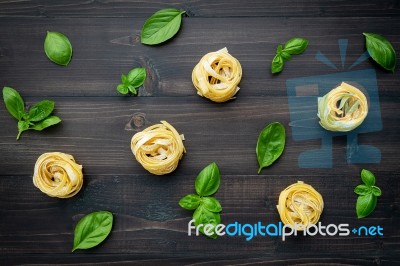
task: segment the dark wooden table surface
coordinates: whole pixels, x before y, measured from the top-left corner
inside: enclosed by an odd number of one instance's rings
[[[27,132],[16,142],[16,122],[0,103],[0,264],[126,264],[149,265],[211,264],[312,265],[330,264],[361,265],[400,265],[400,183],[399,164],[400,132],[399,128],[400,78],[398,68],[394,74],[383,70],[369,59],[349,70],[349,66],[366,50],[363,32],[375,32],[387,37],[400,55],[400,2],[395,0],[375,1],[370,0],[336,1],[307,0],[299,1],[226,0],[218,1],[105,1],[101,0],[51,1],[1,1],[0,6],[0,85],[16,88],[29,106],[43,98],[56,101],[56,115],[61,117],[63,123],[41,132]],[[334,137],[332,143],[332,168],[303,168],[299,163],[299,156],[303,151],[321,148],[321,139],[294,140],[296,127],[292,127],[287,81],[304,77],[341,74],[371,68],[376,74],[380,111],[377,123],[383,125],[379,131],[358,134],[359,143],[375,146],[381,153],[380,163],[348,163],[346,159],[347,135]],[[384,236],[324,236],[290,237],[284,242],[278,237],[256,237],[249,242],[243,237],[221,237],[215,240],[187,235],[187,225],[192,213],[184,210],[178,205],[179,198],[194,191],[194,180],[200,170],[214,160],[219,166],[222,177],[221,186],[216,195],[223,207],[222,222],[226,224],[236,221],[243,223],[276,223],[280,221],[276,206],[280,191],[290,184],[302,180],[316,188],[324,198],[325,208],[321,218],[323,224],[346,223],[353,227],[378,225],[384,228]],[[133,134],[161,120],[166,120],[187,137],[184,142],[187,152],[176,171],[166,176],[152,176],[135,161],[130,149],[130,140]],[[223,104],[217,104],[197,96],[191,81],[191,70],[203,55],[225,47],[242,63],[243,75],[237,99]],[[43,152],[58,151],[72,154],[84,168],[84,188],[71,199],[55,199],[47,196],[33,186],[32,177],[35,161]],[[114,213],[115,221],[112,232],[105,242],[93,249],[71,253],[74,226],[83,215],[96,210],[108,210]],[[170,41],[155,47],[141,45],[139,36],[144,21],[154,12],[167,6],[186,10],[180,32]],[[258,134],[265,125],[274,121],[284,123],[287,133],[287,142],[284,154],[275,164],[258,175],[255,148]],[[359,172],[364,168],[374,171],[383,193],[373,214],[363,219],[356,219],[354,187],[360,183]],[[74,48],[73,59],[68,67],[57,66],[46,58],[42,47],[46,31],[60,31],[68,36]],[[288,62],[283,72],[275,77],[270,72],[270,64],[277,45],[295,36],[307,38],[311,42],[305,53]],[[149,75],[137,98],[122,96],[115,91],[122,74],[134,67],[145,67]],[[315,59],[319,50],[338,68],[332,69]],[[342,68],[339,39],[347,39],[346,60]]]

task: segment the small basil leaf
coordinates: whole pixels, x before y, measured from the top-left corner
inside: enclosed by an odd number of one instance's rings
[[[146,72],[145,68],[135,68],[131,70],[130,70],[127,76],[127,80],[128,80],[130,85],[134,86],[136,88],[142,86],[146,78]]]
[[[22,98],[18,92],[14,89],[10,87],[4,87],[3,90],[3,99],[6,107],[8,111],[12,116],[18,120],[22,119],[25,113],[25,107],[24,102]]]
[[[44,50],[48,58],[53,62],[60,65],[67,66],[71,60],[72,54],[72,46],[68,38],[63,34],[59,32],[47,32],[44,44]]]
[[[200,205],[201,199],[198,195],[192,194],[190,194],[180,199],[179,204],[182,208],[189,210],[194,210]]]
[[[130,85],[129,84],[128,88],[130,92],[134,95],[137,95],[137,91],[135,87]]]
[[[61,122],[61,119],[59,117],[55,116],[51,116],[35,124],[31,127],[29,128],[35,130],[40,131],[46,128],[59,123]]]
[[[374,210],[376,206],[377,202],[377,198],[374,194],[370,193],[369,194],[363,195],[358,197],[356,205],[356,209],[357,217],[359,218],[363,218],[371,214]]]
[[[280,54],[282,52],[283,48],[283,46],[282,45],[278,45],[276,52],[278,54]]]
[[[50,115],[54,109],[55,102],[47,100],[44,100],[36,104],[30,108],[29,113],[28,119],[33,122],[36,122],[42,120]]]
[[[281,54],[280,54],[283,59],[283,60],[287,61],[291,59],[291,54],[287,53],[289,52],[283,51],[282,50]]]
[[[117,91],[122,94],[127,94],[128,92],[128,87],[122,84],[119,84],[117,87]]]
[[[195,188],[198,195],[203,196],[209,196],[213,194],[218,190],[220,183],[220,174],[219,169],[216,163],[214,162],[204,168],[198,175],[195,181]]]
[[[220,212],[222,211],[222,207],[218,200],[213,197],[203,197],[201,203],[203,207],[209,211],[214,212]]]
[[[182,14],[186,12],[181,10],[170,8],[160,10],[153,14],[150,18],[146,20],[141,32],[141,43],[149,45],[153,45],[161,43],[173,37],[178,31],[181,24]]]
[[[22,133],[23,132],[29,129],[29,125],[30,125],[29,121],[19,121],[18,124],[18,134],[16,138],[18,141]]]
[[[75,228],[74,233],[74,240],[72,252],[78,249],[86,249],[91,248],[99,244],[104,241],[111,231],[113,223],[113,216],[111,212],[105,211],[101,211],[97,212],[93,212],[83,217],[78,223]]]
[[[366,39],[366,47],[369,54],[375,62],[376,62],[381,66],[387,70],[394,72],[396,64],[396,53],[391,43],[383,36],[377,34],[371,33],[363,33]]]
[[[375,177],[373,173],[368,170],[364,169],[361,172],[361,178],[364,183],[368,186],[372,186],[375,185]]]
[[[282,71],[284,66],[284,62],[282,56],[278,54],[276,54],[271,64],[271,71],[273,74],[278,73]]]
[[[295,55],[303,53],[307,47],[309,42],[307,39],[301,38],[292,38],[285,43],[283,51],[284,51],[292,55]]]
[[[221,214],[208,211],[208,210],[201,206],[199,206],[196,210],[193,215],[193,219],[196,221],[194,223],[196,227],[200,224],[204,225],[200,227],[199,226],[199,231],[203,234],[210,238],[216,239],[217,235],[215,232],[215,228],[221,221],[220,215]],[[208,231],[213,233],[209,235],[204,232],[204,227],[207,226],[212,228]]]
[[[261,173],[262,168],[270,166],[273,163],[280,157],[283,152],[285,145],[285,129],[283,125],[278,122],[274,122],[265,127],[261,132],[258,139],[256,148],[256,152],[259,165],[258,173]]]
[[[382,193],[380,188],[375,186],[373,186],[371,187],[372,193],[373,194],[378,197],[379,195],[380,197]]]
[[[371,187],[370,187],[366,185],[358,185],[354,190],[355,193],[359,195],[365,195],[371,193],[372,193],[372,191]]]
[[[122,84],[129,84],[129,82],[126,75],[122,74],[121,77]]]

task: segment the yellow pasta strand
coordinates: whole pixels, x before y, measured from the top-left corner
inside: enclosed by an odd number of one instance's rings
[[[183,135],[179,135],[175,128],[166,121],[161,121],[161,124],[157,124],[149,127],[140,132],[136,133],[132,138],[131,143],[131,149],[137,161],[148,171],[156,175],[162,175],[170,173],[176,169],[181,158],[186,151],[183,144],[184,137]]]
[[[33,181],[34,185],[46,194],[52,197],[65,198],[71,197],[77,194],[82,187],[83,183],[82,165],[77,164],[71,155],[59,152],[51,152],[49,153],[44,153],[37,159],[34,170]]]
[[[197,91],[198,95],[208,98],[215,102],[224,102],[234,98],[233,96],[239,91],[238,85],[242,77],[242,69],[238,60],[228,53],[227,47],[215,52],[211,52],[203,56],[200,61],[193,70],[192,75],[192,81]]]
[[[284,224],[291,224],[294,228],[297,224],[297,230],[301,231],[305,229],[308,225],[317,223],[323,210],[323,205],[324,205],[322,197],[313,187],[299,180],[298,182],[289,186],[284,190],[280,193],[279,200],[277,207],[281,219]]]
[[[318,116],[320,119],[320,125],[327,130],[345,132],[353,130],[363,122],[368,113],[368,104],[367,99],[363,93],[359,89],[344,82],[342,82],[340,86],[332,90],[327,94],[321,98],[318,98]]]

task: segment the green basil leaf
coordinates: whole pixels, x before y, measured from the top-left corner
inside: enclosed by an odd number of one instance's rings
[[[122,94],[127,94],[128,92],[128,87],[122,84],[119,84],[117,87],[117,91]]]
[[[285,129],[283,125],[278,122],[274,122],[265,127],[261,132],[258,139],[256,148],[256,152],[259,165],[258,173],[261,173],[262,168],[270,166],[273,163],[280,157],[283,152],[285,145]]]
[[[24,102],[22,98],[18,92],[14,89],[10,87],[4,87],[3,90],[3,99],[6,107],[8,111],[12,116],[18,120],[22,119],[25,112],[25,107]]]
[[[387,70],[394,72],[396,64],[396,53],[391,43],[383,36],[377,34],[371,33],[363,33],[366,39],[366,47],[369,54],[375,62],[376,62],[381,66]]]
[[[201,199],[202,201],[201,203],[203,207],[209,211],[214,212],[220,212],[222,211],[222,207],[218,200],[213,197],[204,197]]]
[[[218,213],[208,211],[208,210],[201,206],[199,206],[196,210],[193,215],[193,219],[196,221],[194,223],[196,227],[200,224],[204,225],[200,227],[199,226],[199,231],[203,234],[210,238],[216,239],[217,235],[215,232],[215,228],[221,221],[220,214]],[[209,235],[204,232],[204,227],[207,226],[212,228],[208,231],[213,233]]]
[[[271,64],[271,71],[273,74],[278,73],[282,71],[284,66],[284,62],[282,56],[278,54],[276,54]]]
[[[137,89],[133,86],[129,85],[128,88],[128,89],[133,95],[137,95]]]
[[[44,50],[48,58],[53,62],[60,65],[67,66],[71,60],[72,54],[72,46],[68,38],[63,34],[59,32],[50,32],[48,31],[45,39],[44,46]]]
[[[33,122],[41,121],[42,120],[50,115],[54,109],[55,102],[47,100],[44,100],[40,102],[31,107],[29,111],[29,115],[28,119]]]
[[[179,204],[182,208],[189,210],[194,210],[200,205],[201,199],[198,195],[192,194],[190,194],[180,199]]]
[[[136,88],[142,86],[146,78],[146,72],[145,68],[135,68],[131,70],[130,70],[127,76],[127,80],[128,80],[130,85],[135,87]]]
[[[363,195],[358,197],[356,205],[356,209],[357,217],[359,218],[363,218],[371,214],[374,210],[376,206],[377,202],[377,198],[374,194],[370,193],[369,194]]]
[[[380,188],[375,186],[373,186],[371,187],[372,193],[373,194],[378,197],[379,195],[380,197],[382,193]]]
[[[181,24],[182,14],[186,12],[181,10],[170,8],[160,10],[152,15],[149,19],[147,19],[142,29],[141,34],[141,43],[149,45],[153,45],[161,43],[173,37],[178,31]]]
[[[291,54],[285,51],[282,51],[280,55],[281,55],[282,59],[285,61],[287,61],[291,59]]]
[[[61,119],[59,117],[55,116],[51,116],[35,124],[31,127],[29,128],[35,130],[40,131],[46,128],[59,123],[61,122]]]
[[[370,187],[366,185],[358,185],[354,190],[355,193],[359,195],[365,195],[371,193],[372,193],[372,191],[371,187]]]
[[[18,124],[18,134],[16,138],[18,141],[22,133],[23,132],[29,129],[30,124],[29,121],[19,121]]]
[[[292,55],[295,55],[303,53],[307,47],[309,42],[307,39],[301,38],[292,38],[285,43],[283,51],[284,51]]]
[[[97,212],[93,212],[83,217],[78,223],[75,228],[74,233],[74,240],[72,252],[73,252],[77,249],[86,249],[91,248],[99,244],[104,241],[111,231],[113,223],[113,216],[111,212],[105,211],[99,211]]]
[[[213,194],[218,190],[220,183],[220,174],[219,169],[216,163],[214,162],[205,167],[201,172],[200,172],[195,181],[195,188],[198,195],[203,196],[209,196]]]
[[[364,169],[361,172],[361,178],[364,183],[368,186],[372,186],[375,185],[375,177],[373,173],[368,170]]]
[[[280,54],[282,52],[283,48],[283,46],[282,45],[278,45],[276,52],[278,54]]]
[[[129,83],[128,79],[126,75],[122,74],[121,77],[122,84],[129,84]]]

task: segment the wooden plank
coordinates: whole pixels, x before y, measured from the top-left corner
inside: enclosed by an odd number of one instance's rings
[[[286,97],[255,97],[239,98],[234,101],[220,105],[196,96],[194,97],[139,97],[135,98],[117,97],[80,97],[50,98],[56,102],[56,114],[62,118],[63,122],[42,132],[31,131],[24,133],[19,141],[15,140],[17,131],[15,119],[10,116],[5,108],[0,108],[0,117],[3,122],[0,131],[2,138],[0,145],[1,154],[0,167],[2,175],[31,175],[36,160],[42,153],[54,150],[73,154],[79,163],[83,163],[86,174],[145,174],[146,172],[134,159],[130,149],[130,139],[138,131],[161,120],[169,121],[179,132],[184,134],[186,139],[184,143],[187,150],[178,170],[179,174],[198,172],[201,168],[213,161],[219,163],[225,174],[256,174],[258,167],[255,153],[255,149],[258,136],[263,127],[274,121],[279,121],[285,125],[287,133],[287,143],[285,153],[278,163],[264,172],[266,174],[308,174],[309,170],[299,168],[297,161],[300,153],[306,150],[321,148],[320,139],[300,141],[293,141],[292,129],[289,125],[290,120]],[[359,135],[359,143],[377,146],[382,151],[382,163],[372,167],[390,172],[399,172],[398,134],[399,130],[396,114],[399,101],[397,97],[382,97],[381,102],[382,122],[384,126],[383,131]],[[333,161],[335,168],[352,171],[350,177],[355,175],[353,166],[346,163],[346,137],[336,137],[333,144]],[[38,98],[29,98],[27,102],[29,106],[40,99]],[[313,174],[326,173],[326,169],[313,170]]]
[[[220,1],[204,0],[200,1],[196,0],[184,1],[130,1],[126,0],[118,1],[89,1],[81,0],[72,2],[64,0],[55,2],[50,0],[38,1],[31,0],[23,1],[13,1],[9,0],[0,2],[0,16],[60,17],[148,17],[157,10],[164,8],[177,8],[185,10],[188,16],[203,17],[258,17],[262,16],[271,17],[287,17],[291,16],[316,17],[327,17],[334,16],[338,17],[369,16],[398,16],[400,9],[398,2],[388,0],[382,1],[366,0],[362,1],[358,0],[350,1],[326,0],[327,1],[313,0],[307,0],[299,2],[294,2],[289,0],[275,1],[270,1],[256,0],[246,1],[246,4],[239,0],[226,0]]]
[[[265,236],[258,236],[249,241],[243,236],[230,237],[225,236],[212,241],[203,236],[187,236],[187,224],[191,218],[191,212],[181,209],[178,203],[179,199],[186,194],[193,192],[194,176],[182,175],[162,178],[149,175],[104,175],[86,176],[84,189],[76,196],[70,199],[57,199],[48,197],[33,187],[29,176],[3,176],[0,182],[0,204],[2,217],[0,224],[3,232],[0,236],[0,251],[7,254],[29,253],[33,254],[52,253],[67,257],[70,252],[74,225],[84,214],[96,210],[111,210],[115,216],[115,223],[111,235],[101,246],[81,253],[94,254],[124,254],[167,257],[173,254],[177,257],[199,257],[206,253],[208,259],[235,258],[269,256],[290,258],[298,254],[303,258],[323,256],[330,259],[335,253],[352,259],[364,258],[396,258],[396,251],[388,247],[397,244],[400,239],[400,233],[397,227],[400,217],[393,209],[393,204],[399,204],[398,192],[400,188],[399,182],[390,183],[389,179],[396,180],[398,175],[386,179],[379,177],[379,185],[386,188],[378,203],[377,209],[368,220],[361,220],[356,218],[354,207],[356,196],[352,189],[359,181],[355,178],[344,178],[342,173],[337,172],[328,176],[236,175],[223,175],[219,191],[214,195],[220,200],[223,207],[222,220],[226,225],[237,221],[241,223],[278,223],[280,219],[275,207],[280,191],[288,185],[302,178],[315,187],[324,197],[325,210],[320,220],[322,224],[338,223],[348,223],[350,227],[381,225],[384,230],[384,237],[364,237],[351,235],[344,237],[303,236],[289,237],[283,242],[279,237]],[[25,226],[28,219],[30,226]]]
[[[149,77],[139,95],[146,96],[192,96],[196,94],[191,79],[191,71],[204,54],[226,47],[241,62],[243,69],[240,97],[253,96],[280,96],[285,87],[285,81],[290,78],[335,73],[347,70],[365,50],[364,38],[361,32],[368,31],[384,34],[392,43],[396,50],[400,50],[400,37],[395,33],[400,32],[400,18],[374,18],[372,25],[370,18],[349,18],[344,21],[340,18],[249,18],[245,20],[238,18],[211,18],[206,20],[199,18],[187,18],[180,33],[172,41],[157,47],[151,47],[140,44],[139,36],[143,19],[85,19],[16,19],[2,18],[0,22],[0,35],[3,36],[0,42],[0,83],[17,89],[26,96],[119,96],[116,90],[122,73],[126,73],[133,67],[146,67]],[[73,59],[68,67],[60,67],[49,61],[43,52],[43,42],[47,30],[61,31],[68,35],[74,47]],[[287,63],[283,72],[275,76],[270,73],[270,64],[278,44],[284,42],[294,36],[301,36],[310,39],[310,46],[303,55],[297,56]],[[395,92],[400,86],[400,80],[377,67],[378,78],[383,90]],[[343,38],[348,39],[348,45],[345,69],[340,70],[341,60],[339,51],[338,40]],[[316,60],[315,56],[318,51],[323,52],[335,65],[339,66],[338,70],[333,70]],[[374,63],[368,60],[352,69],[356,70],[376,67]],[[79,31],[75,26],[80,24]],[[227,31],[230,27],[235,30]]]

